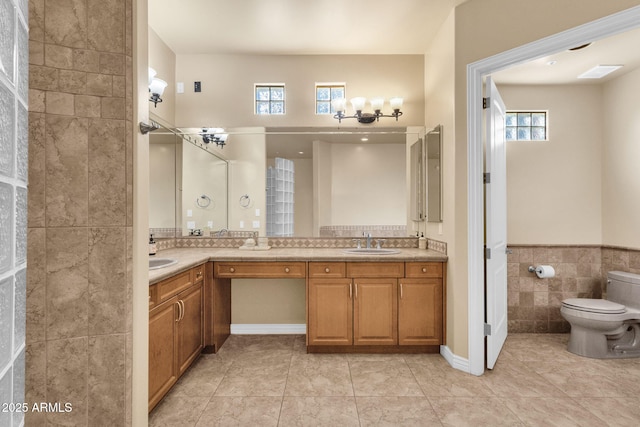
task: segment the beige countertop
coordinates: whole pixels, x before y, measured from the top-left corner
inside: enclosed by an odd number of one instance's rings
[[[193,267],[208,261],[256,262],[265,261],[286,261],[290,262],[297,261],[305,262],[309,261],[368,262],[422,262],[426,261],[441,262],[447,261],[447,256],[437,251],[414,248],[398,248],[399,254],[352,254],[343,252],[347,248],[280,248],[263,251],[244,250],[225,248],[175,248],[161,251],[150,258],[170,258],[177,259],[177,263],[166,267],[149,271],[149,284],[153,284]]]

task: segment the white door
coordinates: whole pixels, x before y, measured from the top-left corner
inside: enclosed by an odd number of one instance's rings
[[[487,368],[492,370],[507,336],[507,230],[506,187],[506,160],[505,127],[506,109],[501,97],[491,78],[487,76],[485,94],[490,98],[485,112],[486,122],[486,173],[490,174],[485,189],[486,246],[487,250],[486,263],[486,321],[490,326],[490,333],[487,337]]]

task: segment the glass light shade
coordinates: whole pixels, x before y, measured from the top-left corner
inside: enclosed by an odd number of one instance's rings
[[[226,142],[227,138],[228,138],[228,134],[217,134],[213,136],[221,142]]]
[[[364,108],[366,103],[366,98],[362,97],[355,97],[350,100],[352,105],[353,109],[357,111],[361,111],[365,109]]]
[[[206,133],[211,134],[221,133],[225,131],[224,130],[223,128],[208,128],[206,132]]]
[[[148,70],[148,85],[151,86],[153,80],[157,73],[153,68],[149,67]]]
[[[403,103],[403,99],[399,97],[395,97],[390,99],[390,105],[391,109],[396,110],[400,110],[402,107]]]
[[[331,101],[331,104],[335,112],[344,112],[346,109],[346,99],[344,98],[336,98]]]
[[[164,89],[168,86],[167,82],[157,78],[153,78],[153,79],[149,86],[149,89],[152,94],[157,94],[158,96],[162,96]]]
[[[384,98],[375,98],[370,101],[372,109],[375,111],[377,111],[382,110],[384,103]]]

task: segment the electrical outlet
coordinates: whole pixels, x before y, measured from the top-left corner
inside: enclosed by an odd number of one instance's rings
[[[193,217],[193,211],[190,209],[188,209],[187,212],[187,217]]]
[[[257,208],[255,210],[255,216],[258,217],[260,216],[260,210],[261,209]]]
[[[260,228],[260,221],[255,220],[253,221],[252,222],[252,227],[255,229]]]
[[[196,81],[195,83],[194,81],[194,92],[201,92],[201,83],[200,81]]]
[[[240,221],[239,223],[239,227],[240,229],[244,229],[244,221]]]

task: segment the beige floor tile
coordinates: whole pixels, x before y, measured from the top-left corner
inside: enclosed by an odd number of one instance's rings
[[[355,399],[352,397],[302,397],[286,396],[283,401],[278,425],[283,427],[288,426],[339,426],[343,427],[354,426],[359,426],[359,422]]]
[[[633,390],[638,390],[638,383],[636,383],[629,378],[608,375],[605,373],[587,371],[581,374],[573,370],[558,370],[542,374],[544,378],[568,395],[572,397],[628,397],[633,395],[637,395]]]
[[[549,380],[523,365],[519,363],[507,364],[499,364],[491,371],[487,370],[483,376],[486,385],[496,396],[505,397],[548,397],[552,396],[567,397],[567,395],[559,388],[554,385]]]
[[[227,371],[232,363],[223,361],[214,355],[202,355],[182,377],[178,381],[171,392],[176,395],[191,396],[212,397]]]
[[[428,400],[422,397],[357,397],[356,402],[361,426],[387,426],[391,427],[400,426],[441,426],[440,421]]]
[[[620,427],[637,427],[640,423],[640,397],[632,397],[630,398],[579,398],[573,399],[576,401],[590,413],[605,421],[608,425]]]
[[[181,396],[170,393],[158,405],[152,412],[149,417],[149,427],[172,427],[179,426],[186,427],[195,425],[209,401],[208,397],[195,397]]]
[[[444,426],[468,427],[476,427],[521,426],[525,426],[517,417],[499,398],[477,398],[455,397],[436,397],[434,398],[428,398],[436,414]]]
[[[215,396],[211,400],[202,413],[196,425],[197,427],[216,426],[277,426],[282,402],[282,398],[276,397],[219,397]]]
[[[421,388],[425,396],[434,397],[438,396],[445,397],[490,397],[495,396],[492,390],[488,387],[484,376],[476,376],[448,367],[442,366],[438,363],[434,365],[418,364],[409,361],[408,365]]]
[[[346,358],[342,355],[293,355],[287,379],[285,391],[285,396],[353,396],[354,394],[348,362]]]
[[[404,359],[399,360],[383,360],[379,361],[361,360],[349,362],[354,391],[356,396],[424,396],[423,392]]]
[[[276,396],[283,397],[288,370],[288,366],[277,365],[271,367],[264,365],[253,367],[232,365],[229,369],[222,380],[215,393],[215,396]]]
[[[512,399],[503,399],[503,401],[508,408],[517,415],[519,419],[529,426],[551,427],[555,426],[560,427],[570,426],[581,427],[605,427],[609,425],[599,418],[587,411],[574,400],[570,398],[516,398]]]

